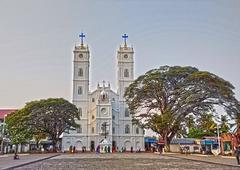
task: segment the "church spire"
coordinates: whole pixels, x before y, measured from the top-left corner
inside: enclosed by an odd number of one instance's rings
[[[124,47],[127,47],[127,42],[126,41],[128,37],[128,36],[129,35],[125,34],[121,37],[124,39]]]

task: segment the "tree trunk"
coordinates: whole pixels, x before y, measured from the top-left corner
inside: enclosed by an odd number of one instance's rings
[[[15,153],[16,155],[18,152],[18,145],[20,144],[16,144]]]
[[[1,154],[4,154],[4,142],[2,138],[1,143]]]
[[[53,152],[57,152],[57,139],[53,139],[52,142],[53,148]]]
[[[166,152],[170,152],[170,141],[167,134],[164,136],[164,144],[165,142],[164,148]]]
[[[37,150],[41,150],[39,148],[39,140],[36,140],[36,144]]]

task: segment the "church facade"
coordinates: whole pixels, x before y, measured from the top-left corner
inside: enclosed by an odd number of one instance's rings
[[[74,130],[69,130],[69,133],[64,133],[62,139],[62,151],[68,151],[70,147],[75,147],[77,151],[81,151],[84,148],[89,151],[94,151],[97,147],[104,139],[110,143],[111,151],[125,149],[128,151],[132,150],[144,150],[144,130],[136,125],[132,123],[132,118],[124,98],[124,93],[125,89],[134,79],[134,52],[133,48],[128,46],[126,42],[126,34],[123,36],[124,40],[124,44],[120,46],[117,52],[117,92],[112,90],[110,83],[106,83],[98,84],[94,91],[90,91],[89,87],[90,51],[87,45],[83,43],[84,34],[81,34],[81,44],[75,47],[73,52],[74,56],[73,65],[73,97],[72,101],[79,110],[80,120],[75,121],[81,126]]]

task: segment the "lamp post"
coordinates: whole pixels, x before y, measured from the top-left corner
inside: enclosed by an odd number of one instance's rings
[[[220,139],[219,132],[219,125],[217,123],[217,131],[218,141],[218,145],[219,155],[221,151]]]

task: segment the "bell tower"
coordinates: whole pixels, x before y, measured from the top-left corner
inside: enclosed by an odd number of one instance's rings
[[[133,55],[134,53],[133,48],[128,46],[127,41],[128,36],[125,33],[122,37],[124,41],[122,46],[121,44],[117,53],[117,82],[117,92],[119,96],[119,119],[123,122],[120,122],[121,130],[122,128],[121,133],[124,133],[124,130],[123,130],[125,126],[129,126],[131,123],[131,115],[129,114],[129,110],[124,98],[124,94],[126,89],[129,85],[131,83],[134,81],[134,60]]]
[[[117,86],[120,102],[122,102],[124,101],[124,97],[125,88],[129,86],[129,84],[133,82],[134,78],[134,60],[133,56],[134,52],[133,47],[129,47],[127,44],[127,40],[128,36],[125,34],[121,37],[125,40],[124,41],[123,45],[120,45],[119,49],[117,52],[117,68],[118,66],[117,73],[117,80],[118,78]]]
[[[83,38],[85,38],[85,36],[82,32],[79,36],[81,40],[81,44],[79,46],[75,46],[73,53],[74,53],[74,57],[73,66],[74,64],[73,73],[73,104],[75,104],[79,110],[80,114],[81,117],[86,118],[87,118],[88,101],[89,95],[88,97],[89,91],[89,69],[90,61],[89,63],[90,55],[90,54],[88,46],[83,43]]]

